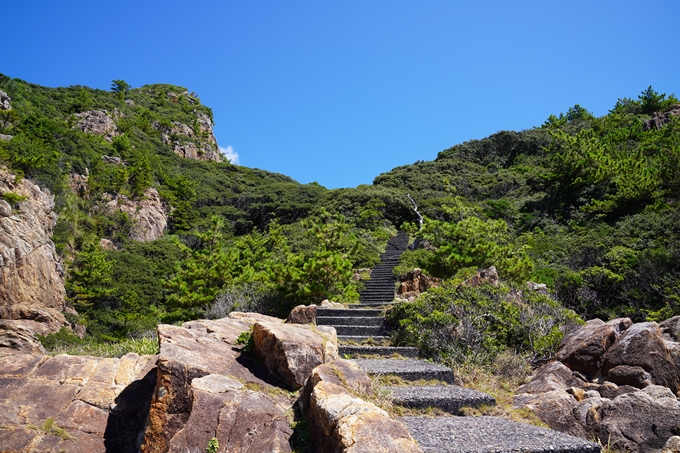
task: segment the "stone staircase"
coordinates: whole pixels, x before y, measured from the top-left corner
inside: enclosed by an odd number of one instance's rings
[[[345,309],[327,308],[317,308],[317,325],[329,325],[335,327],[338,335],[340,355],[352,358],[370,376],[396,376],[407,382],[420,381],[439,381],[440,385],[388,386],[384,388],[393,404],[416,409],[437,408],[453,415],[441,417],[410,416],[400,419],[425,453],[489,453],[518,451],[530,453],[595,453],[600,451],[599,445],[555,431],[493,417],[463,417],[461,410],[465,407],[479,407],[483,405],[495,405],[495,399],[487,394],[455,385],[454,373],[450,368],[417,358],[418,350],[412,347],[395,347],[390,345],[390,333],[385,324],[384,312],[394,302],[396,277],[392,274],[401,254],[408,246],[408,237],[401,231],[396,237],[391,239],[379,265],[374,268],[362,292],[359,304],[354,304]]]

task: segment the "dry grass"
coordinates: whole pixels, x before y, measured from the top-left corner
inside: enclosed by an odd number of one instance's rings
[[[513,398],[517,390],[531,373],[531,368],[528,361],[520,356],[509,353],[503,353],[495,360],[491,366],[483,366],[467,363],[452,367],[459,385],[486,393],[496,398],[496,406],[482,406],[478,408],[463,408],[462,413],[467,416],[480,416],[484,415],[501,417],[511,421],[520,422],[547,428],[548,426],[539,419],[534,413],[527,409],[513,407]]]

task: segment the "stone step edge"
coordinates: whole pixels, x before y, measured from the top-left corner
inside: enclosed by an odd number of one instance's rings
[[[365,355],[376,355],[388,357],[395,355],[397,355],[408,358],[417,358],[419,352],[418,348],[412,347],[377,346],[365,345],[339,345],[339,354],[344,355],[362,354]]]

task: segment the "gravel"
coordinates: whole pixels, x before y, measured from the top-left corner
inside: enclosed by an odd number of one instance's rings
[[[398,387],[384,387],[384,389],[390,392],[390,397],[394,403],[402,406],[414,408],[436,407],[454,414],[459,414],[462,407],[478,407],[482,405],[496,405],[495,398],[485,393],[453,385],[447,386],[420,386]]]
[[[455,381],[453,372],[451,369],[444,366],[420,360],[410,359],[406,360],[394,359],[354,359],[354,362],[369,375],[375,375],[379,374],[388,375],[395,375],[407,380],[417,380],[421,379],[430,380],[434,379],[453,384]]]
[[[424,453],[546,453],[600,453],[600,445],[579,438],[555,431],[526,424],[513,422],[495,417],[452,417],[404,417],[400,419],[418,442]]]

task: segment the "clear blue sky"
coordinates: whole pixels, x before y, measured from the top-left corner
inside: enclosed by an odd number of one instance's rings
[[[538,126],[551,114],[561,113],[577,102],[599,116],[607,113],[619,97],[635,97],[650,84],[659,92],[680,94],[680,46],[671,25],[680,17],[680,0],[637,1],[419,1],[381,0],[307,1],[147,0],[106,2],[74,0],[6,1],[2,8],[0,73],[46,86],[85,85],[108,90],[112,79],[123,79],[135,87],[152,83],[170,83],[187,87],[215,112],[217,143],[238,153],[240,164],[286,174],[303,183],[315,181],[329,188],[370,184],[375,176],[396,166],[435,158],[439,151],[469,139],[482,138],[500,130],[519,130]]]

